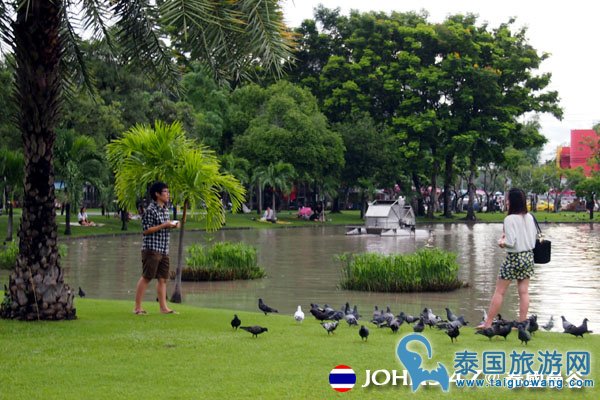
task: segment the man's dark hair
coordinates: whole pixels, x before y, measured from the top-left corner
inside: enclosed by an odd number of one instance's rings
[[[163,182],[158,181],[154,183],[153,183],[149,190],[151,198],[155,201],[156,201],[156,193],[161,193],[164,189],[168,189],[168,185]]]
[[[516,188],[514,188],[509,190],[508,197],[509,207],[508,211],[508,215],[515,214],[527,214],[526,196],[523,190]]]

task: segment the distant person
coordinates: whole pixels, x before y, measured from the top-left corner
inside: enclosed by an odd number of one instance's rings
[[[143,272],[137,284],[134,313],[139,316],[147,313],[142,307],[142,299],[149,283],[153,279],[157,278],[157,295],[161,313],[170,314],[177,313],[168,307],[166,300],[166,284],[169,277],[169,268],[170,264],[169,257],[170,230],[179,227],[178,221],[169,221],[169,188],[164,182],[155,182],[149,190],[153,201],[146,209],[142,217],[143,238],[142,247],[142,262]]]
[[[276,223],[276,217],[275,217],[273,209],[272,209],[269,207],[267,207],[265,211],[261,220],[269,222]]]
[[[500,268],[499,274],[496,283],[495,291],[490,304],[486,320],[479,325],[476,329],[485,329],[491,327],[493,320],[500,310],[503,301],[504,295],[512,280],[517,280],[519,300],[519,322],[528,319],[529,297],[529,284],[530,278],[534,273],[533,249],[536,241],[537,231],[534,218],[527,210],[525,193],[520,189],[513,188],[509,191],[507,200],[508,214],[504,220],[504,227],[502,236],[498,241],[498,246],[507,250],[506,257]]]
[[[85,207],[81,207],[78,216],[78,221],[80,225],[85,226],[94,226],[97,225],[93,222],[89,220]]]

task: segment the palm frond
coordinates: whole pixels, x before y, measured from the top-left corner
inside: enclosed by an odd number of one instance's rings
[[[117,19],[115,24],[116,30],[116,39],[122,47],[125,61],[129,63],[133,60],[139,60],[142,71],[151,71],[160,81],[165,83],[167,87],[178,88],[177,80],[178,74],[170,57],[170,53],[158,35],[158,24],[151,5],[146,1],[140,0],[116,0],[112,9]]]

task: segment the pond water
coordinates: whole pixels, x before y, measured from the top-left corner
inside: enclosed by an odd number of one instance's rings
[[[449,306],[456,314],[462,314],[473,323],[478,322],[492,295],[499,266],[504,257],[504,251],[496,246],[496,242],[502,231],[502,224],[435,224],[418,228],[434,230],[435,246],[456,252],[460,266],[459,278],[468,283],[470,287],[444,293],[373,293],[339,290],[341,264],[333,256],[346,252],[409,253],[424,246],[426,240],[402,237],[345,236],[343,227],[317,227],[293,229],[239,230],[224,230],[208,235],[202,232],[186,232],[185,246],[210,241],[242,241],[258,248],[259,262],[267,272],[267,278],[249,281],[183,283],[184,303],[205,307],[257,311],[257,298],[262,297],[266,303],[283,313],[292,314],[300,304],[306,312],[311,302],[326,303],[337,309],[347,301],[352,305],[357,304],[363,316],[371,316],[374,304],[383,307],[389,304],[395,314],[401,311],[417,315],[425,306],[445,317],[444,307]],[[539,322],[546,323],[552,314],[556,318],[555,330],[561,330],[560,314],[578,326],[584,317],[590,318],[589,328],[600,331],[600,227],[589,224],[550,224],[541,226],[547,238],[552,240],[552,262],[545,265],[536,265],[536,273],[530,284],[530,313],[537,313]],[[91,298],[133,299],[136,284],[141,272],[140,250],[142,235],[67,240],[68,254],[62,261],[66,281],[74,288],[81,286]],[[518,313],[516,286],[512,285],[507,294],[501,311],[505,318],[514,319]],[[176,264],[176,247],[178,238],[176,234],[171,237],[172,269]],[[155,293],[152,285],[145,297],[153,302]],[[7,271],[2,271],[1,280],[7,282]]]

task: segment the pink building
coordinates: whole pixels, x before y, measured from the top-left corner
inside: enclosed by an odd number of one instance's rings
[[[557,153],[557,164],[562,168],[574,169],[578,167],[582,167],[586,176],[590,176],[592,171],[599,171],[600,169],[597,162],[592,166],[589,161],[593,159],[593,153],[598,151],[600,136],[592,129],[573,129],[571,133],[570,147],[559,147]]]

